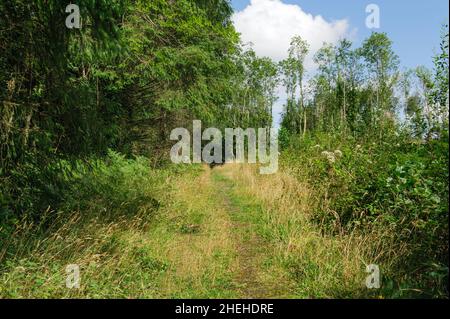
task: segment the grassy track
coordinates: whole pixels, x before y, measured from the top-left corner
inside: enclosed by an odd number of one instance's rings
[[[261,206],[249,197],[244,196],[235,181],[229,175],[232,165],[211,171],[206,167],[197,178],[179,181],[175,195],[175,207],[169,214],[161,218],[152,231],[155,235],[153,241],[148,243],[149,249],[160,248],[156,253],[167,257],[166,262],[171,266],[159,280],[160,297],[209,298],[261,298],[290,297],[280,271],[276,271],[273,266],[271,245],[261,237]]]
[[[270,242],[263,237],[263,230],[264,226],[262,217],[263,209],[258,201],[244,194],[240,188],[233,179],[227,176],[232,166],[214,170],[213,177],[216,190],[220,190],[218,193],[231,221],[231,233],[234,243],[234,249],[236,253],[237,267],[234,276],[235,283],[238,287],[239,296],[245,298],[277,298],[290,297],[289,286],[285,279],[285,275],[280,269],[276,269],[273,261],[274,253],[274,248]]]
[[[92,213],[76,214],[59,229],[20,244],[26,250],[7,263],[0,276],[0,297],[103,298],[295,298],[359,296],[364,277],[364,255],[354,238],[333,238],[322,235],[308,221],[308,188],[281,173],[270,176],[260,176],[252,168],[236,165],[226,165],[212,170],[206,166],[169,177],[160,185],[164,195],[159,200],[164,203],[156,213],[144,203],[135,216],[120,216],[110,219]],[[65,267],[69,264],[80,265],[81,277],[81,289],[67,289]],[[145,185],[134,185],[145,189]]]

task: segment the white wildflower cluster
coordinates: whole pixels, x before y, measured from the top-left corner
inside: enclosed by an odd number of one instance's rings
[[[333,152],[324,151],[320,154],[322,154],[322,156],[326,158],[330,164],[334,164],[337,159],[342,157],[343,155],[343,154],[340,150],[336,150]]]
[[[336,161],[336,158],[334,153],[332,152],[324,151],[320,154],[322,154],[322,156],[326,157],[329,163],[332,164]]]

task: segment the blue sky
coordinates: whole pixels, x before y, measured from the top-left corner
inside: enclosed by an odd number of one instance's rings
[[[259,56],[267,56],[276,61],[283,59],[287,56],[287,51],[291,38],[295,35],[301,35],[310,45],[310,54],[306,60],[307,74],[315,73],[315,65],[312,58],[313,54],[322,46],[323,42],[334,43],[343,38],[348,38],[353,41],[355,46],[359,46],[373,31],[380,32],[386,32],[393,42],[393,48],[399,57],[401,69],[412,68],[422,65],[432,68],[432,57],[439,49],[441,25],[448,22],[449,0],[271,0],[231,0],[235,13],[232,19],[244,43],[252,43],[255,51]],[[380,29],[371,29],[366,28],[366,7],[370,4],[377,4],[380,10]],[[286,99],[284,92],[284,88],[280,86],[278,92],[279,99],[274,106],[274,123],[277,128],[280,118],[280,114]]]
[[[365,10],[366,6],[371,3],[377,4],[380,8],[381,28],[375,31],[386,32],[393,41],[395,51],[399,56],[403,67],[414,67],[418,65],[425,65],[431,67],[431,56],[439,47],[440,25],[448,20],[449,4],[448,0],[349,0],[282,0],[283,3],[299,5],[305,12],[315,16],[320,15],[328,21],[347,19],[351,28],[357,28],[354,41],[357,46],[372,32],[364,26],[367,14]],[[251,0],[231,0],[235,11],[241,11],[249,4]]]

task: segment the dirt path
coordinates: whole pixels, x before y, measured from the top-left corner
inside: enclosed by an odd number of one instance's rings
[[[232,177],[234,167],[230,165],[211,169],[206,166],[195,176],[181,177],[174,186],[172,205],[167,207],[167,211],[161,214],[161,219],[151,227],[145,245],[150,251],[152,256],[158,256],[168,266],[166,271],[160,274],[155,285],[157,289],[157,296],[163,298],[281,298],[290,296],[284,277],[274,265],[280,263],[272,262],[275,257],[274,247],[260,235],[263,228],[261,215],[263,210],[255,198],[243,195],[244,192]]]
[[[60,230],[45,243],[49,245],[48,254],[42,254],[42,248],[4,275],[0,295],[31,297],[128,298],[183,298],[187,299],[236,298],[321,298],[347,296],[360,290],[366,275],[363,267],[359,245],[354,246],[355,238],[323,236],[308,220],[309,189],[285,173],[263,178],[250,167],[230,164],[212,169],[208,167],[192,166],[177,174],[166,175],[161,182],[164,187],[160,200],[162,206],[156,211],[142,207],[142,212],[135,216],[125,216],[116,221],[96,219],[85,226],[71,227],[77,220]],[[79,264],[82,268],[82,288],[78,290],[67,290],[64,280],[66,264]],[[52,267],[48,267],[48,260],[59,254],[62,258],[53,260]],[[35,286],[37,278],[44,284]]]
[[[258,277],[258,269],[263,259],[261,255],[263,245],[263,241],[255,232],[254,228],[250,222],[243,220],[241,208],[231,201],[231,195],[233,191],[230,182],[223,179],[222,175],[217,175],[220,173],[215,173],[216,178],[216,187],[222,191],[218,192],[219,198],[223,203],[223,206],[230,216],[232,235],[237,257],[237,267],[235,275],[235,280],[238,284],[240,296],[244,298],[263,298],[268,297],[269,292]]]
[[[259,225],[261,218],[261,209],[260,204],[244,196],[239,195],[242,191],[229,176],[228,171],[234,167],[226,166],[213,171],[212,176],[213,184],[217,190],[218,202],[222,202],[223,208],[229,213],[231,224],[231,233],[236,253],[236,268],[234,274],[234,280],[238,286],[239,296],[243,298],[252,298],[256,299],[286,297],[289,295],[287,284],[270,267],[270,260],[274,255],[272,245],[263,238],[259,233]]]

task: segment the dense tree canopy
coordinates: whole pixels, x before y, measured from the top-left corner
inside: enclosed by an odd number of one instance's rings
[[[52,153],[71,154],[101,152],[110,146],[130,152],[144,140],[148,152],[165,146],[169,128],[186,125],[194,117],[218,126],[226,126],[229,118],[237,125],[271,125],[270,107],[273,102],[273,80],[275,72],[268,61],[257,57],[251,52],[242,52],[237,34],[230,22],[231,8],[228,2],[223,0],[209,1],[164,1],[80,1],[82,30],[64,28],[65,6],[59,1],[10,1],[0,5],[2,29],[1,37],[2,49],[0,78],[4,84],[1,89],[2,109],[2,166],[7,167],[18,161],[29,152],[45,156]]]
[[[203,169],[209,172],[201,177],[202,187],[226,188],[223,193],[191,190],[190,197],[177,196],[189,202],[183,212],[171,212],[159,221],[167,222],[159,233],[173,233],[179,244],[202,228],[185,220],[179,226],[179,216],[190,216],[197,222],[207,216],[223,218],[219,226],[242,225],[251,232],[256,224],[270,243],[266,248],[273,253],[273,263],[295,284],[294,294],[305,296],[360,296],[359,268],[373,261],[382,264],[388,281],[379,296],[404,296],[405,291],[430,296],[448,296],[448,84],[448,26],[443,27],[440,50],[433,58],[433,70],[422,66],[403,71],[388,34],[373,32],[357,49],[347,38],[332,44],[326,43],[316,52],[311,52],[309,44],[300,36],[293,37],[285,59],[278,63],[259,55],[250,47],[243,44],[231,21],[233,11],[229,0],[77,0],[81,16],[81,28],[66,28],[66,2],[59,0],[8,0],[0,3],[0,244],[0,272],[0,282],[30,280],[20,288],[34,290],[34,280],[21,274],[22,261],[43,258],[63,262],[66,242],[71,240],[77,256],[93,247],[92,254],[103,257],[105,251],[114,255],[115,245],[123,239],[115,234],[99,247],[84,241],[85,225],[105,222],[108,235],[134,217],[137,225],[144,220],[149,221],[164,204],[180,211],[180,206],[169,199],[171,178],[186,173],[178,185],[196,187],[198,172]],[[279,133],[281,173],[267,179],[254,176],[247,166],[231,166],[235,184],[224,175],[210,173],[206,166],[183,169],[169,163],[171,130],[180,127],[190,129],[194,120],[201,120],[205,127],[228,128],[267,128],[273,126],[273,107],[280,87],[287,92]],[[252,197],[251,204],[240,207],[246,222],[236,223],[234,208],[246,201],[234,189],[246,184],[246,192],[262,197],[261,208]],[[140,267],[144,264],[162,274],[167,265],[133,250],[130,258]],[[70,229],[75,231],[60,241],[57,229]],[[114,263],[112,273],[105,273],[108,281],[113,277],[122,283]],[[229,277],[217,277],[213,270],[214,277],[230,290]],[[216,263],[226,259],[212,251],[213,243],[208,248]],[[211,209],[206,216],[191,207],[193,197],[200,210]],[[307,72],[310,55],[318,69]],[[355,275],[350,281],[357,284],[349,289],[347,272]],[[320,289],[305,286],[310,282],[323,284]],[[12,284],[5,290],[12,294],[19,290]],[[44,259],[45,265],[34,271],[51,268]],[[215,269],[228,269],[225,262]]]

